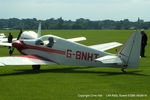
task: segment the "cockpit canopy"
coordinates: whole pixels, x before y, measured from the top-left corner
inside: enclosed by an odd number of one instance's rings
[[[37,33],[33,31],[24,31],[21,35],[21,39],[36,39],[37,37]]]
[[[56,38],[52,36],[48,35],[47,36],[43,36],[36,40],[35,45],[49,47],[47,48],[52,48],[55,42],[56,42]]]

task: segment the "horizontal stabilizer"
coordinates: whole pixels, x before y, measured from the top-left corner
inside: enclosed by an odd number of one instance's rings
[[[122,65],[122,60],[117,56],[113,55],[109,55],[107,56],[101,57],[96,59],[96,61],[99,61],[105,64],[115,64]]]
[[[114,48],[122,45],[121,43],[115,42],[109,42],[111,43],[107,43],[95,45],[89,46],[91,48],[101,51],[103,51]]]

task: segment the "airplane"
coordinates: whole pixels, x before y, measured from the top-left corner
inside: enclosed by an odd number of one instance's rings
[[[38,32],[37,33],[33,31],[26,31],[22,32],[20,39],[35,39],[40,37],[41,35],[41,21],[39,21]],[[12,46],[12,43],[6,43],[8,42],[8,38],[3,38],[6,37],[3,32],[2,34],[1,32],[0,37],[0,45],[3,46]],[[17,40],[17,38],[13,38],[13,41]],[[21,29],[20,31],[22,31]]]
[[[57,36],[51,35],[45,35],[33,40],[19,40],[20,36],[19,34],[17,41],[12,42],[13,49],[14,48],[15,48],[24,56],[22,56],[0,57],[0,66],[11,65],[32,65],[32,69],[37,71],[40,70],[40,65],[60,65],[58,64],[65,65],[78,65],[83,66],[102,67],[106,67],[121,68],[121,69],[125,74],[125,69],[128,68],[137,68],[139,64],[140,53],[141,43],[141,35],[138,31],[134,31],[130,37],[117,54],[111,54],[104,51],[121,45],[123,44],[116,42],[114,42],[101,44],[90,46],[85,46],[85,45],[74,42],[78,38],[75,38],[71,41],[72,39],[66,39]]]
[[[21,35],[19,39],[22,39],[20,40],[25,39],[35,39],[40,37],[41,35],[41,21],[39,21],[38,32],[39,33],[37,33],[33,31],[26,31],[22,32],[22,28],[20,31]],[[8,42],[8,38],[4,38],[0,38],[0,46],[8,46],[10,50],[9,49],[9,54],[12,55],[13,49],[11,49],[12,45],[12,43],[6,43]],[[1,34],[0,33],[0,37],[2,35],[2,37],[6,37],[5,36],[4,34]],[[13,41],[17,40],[18,36],[17,38],[14,38],[12,39]]]

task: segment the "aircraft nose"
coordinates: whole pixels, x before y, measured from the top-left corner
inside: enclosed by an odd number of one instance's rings
[[[21,41],[17,40],[16,42],[15,40],[12,44],[13,47],[17,48],[21,48],[23,45],[23,43]]]

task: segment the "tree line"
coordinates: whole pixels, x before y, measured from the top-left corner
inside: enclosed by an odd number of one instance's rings
[[[42,29],[48,30],[49,29],[120,29],[128,29],[126,30],[133,29],[150,29],[150,22],[146,22],[143,20],[138,18],[138,20],[134,22],[131,21],[127,19],[122,20],[118,21],[110,20],[102,20],[92,21],[88,19],[81,18],[74,21],[69,20],[65,20],[60,17],[60,18],[57,19],[53,18],[48,19],[44,20],[42,20]],[[9,19],[0,19],[0,28],[1,30],[6,29],[20,29],[22,28],[27,30],[30,29],[37,29],[38,25],[38,20],[35,18],[29,19],[25,19],[11,18]]]

